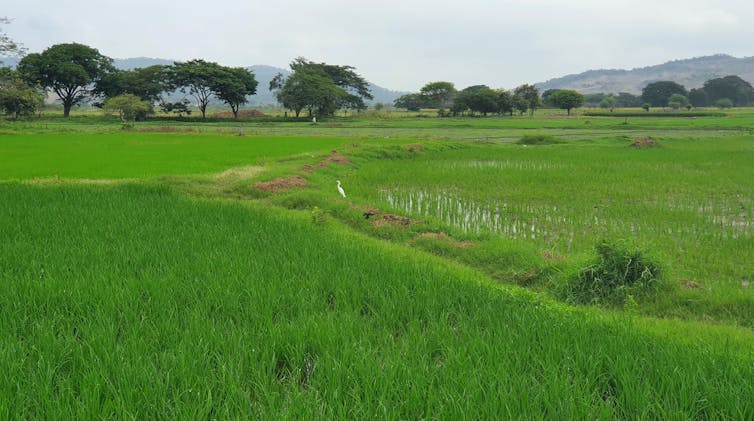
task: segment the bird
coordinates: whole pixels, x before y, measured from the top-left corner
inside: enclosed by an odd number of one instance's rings
[[[343,198],[347,197],[346,196],[346,195],[342,187],[341,188],[341,184],[340,180],[337,180],[337,187],[338,191]]]

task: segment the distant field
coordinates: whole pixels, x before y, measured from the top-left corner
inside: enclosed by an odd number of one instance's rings
[[[218,172],[235,166],[256,164],[266,159],[293,155],[305,152],[333,149],[349,140],[340,138],[312,137],[255,137],[224,134],[168,133],[116,133],[88,133],[62,134],[24,134],[0,135],[0,155],[4,161],[0,168],[0,179],[26,179],[36,177],[44,178],[58,176],[64,178],[145,178],[166,175]]]

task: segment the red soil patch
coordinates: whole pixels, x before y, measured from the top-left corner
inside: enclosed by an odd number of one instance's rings
[[[411,154],[418,152],[424,152],[425,150],[424,146],[420,144],[409,144],[411,145],[406,145],[404,148],[405,151]]]
[[[649,137],[640,137],[635,139],[633,143],[629,145],[630,147],[639,148],[658,147],[658,143],[654,140]]]
[[[303,188],[307,186],[308,182],[306,179],[300,176],[295,175],[285,178],[278,178],[265,182],[258,182],[253,184],[252,187],[261,190],[271,192],[276,192],[293,188]]]
[[[390,214],[382,214],[376,217],[372,223],[373,227],[398,226],[407,227],[416,222],[409,218],[398,215]]]
[[[700,289],[701,285],[691,280],[685,279],[679,279],[678,281],[684,288],[689,289]]]
[[[562,262],[566,260],[565,257],[559,254],[547,251],[543,253],[543,255],[544,259],[548,261],[558,262]]]
[[[307,164],[302,167],[302,171],[307,173],[311,173],[318,169],[322,169],[327,168],[329,163],[333,163],[341,165],[352,165],[352,161],[346,157],[340,154],[335,150],[331,151],[331,155],[325,158],[318,163],[314,165]]]

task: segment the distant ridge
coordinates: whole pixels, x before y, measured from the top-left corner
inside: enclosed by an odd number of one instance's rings
[[[254,72],[256,79],[259,83],[257,90],[257,94],[250,96],[248,106],[258,106],[273,105],[277,102],[274,96],[269,90],[269,82],[277,73],[290,74],[289,70],[267,65],[253,65],[246,68]],[[119,59],[113,59],[114,66],[119,69],[126,70],[154,65],[168,65],[173,64],[174,60],[160,58],[138,57],[133,58]],[[371,83],[369,84],[374,99],[366,102],[370,104],[381,102],[391,106],[395,99],[404,94],[406,92],[393,91]],[[0,58],[1,66],[15,67],[20,59],[17,58]],[[173,101],[179,96],[178,94],[169,95]]]
[[[688,89],[700,87],[709,79],[731,75],[737,75],[754,85],[754,57],[739,58],[724,54],[715,55],[670,61],[663,64],[627,70],[614,69],[590,70],[577,74],[568,75],[535,84],[542,91],[553,89],[573,89],[585,94],[602,92],[607,93],[626,92],[634,94],[640,94],[643,87],[649,83],[661,80],[670,80],[682,84]]]

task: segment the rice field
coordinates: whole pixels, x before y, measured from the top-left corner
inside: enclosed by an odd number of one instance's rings
[[[194,122],[149,122],[131,132],[93,118],[75,121],[4,122],[0,129],[0,410],[0,418],[273,419],[563,418],[568,419],[754,419],[754,333],[751,324],[753,266],[754,138],[738,126],[752,123],[752,115],[743,113],[724,118],[674,119],[656,118],[636,123],[635,134],[618,119],[593,119],[607,137],[581,120],[549,115],[536,119],[343,119],[314,126],[289,123],[215,122],[182,132]],[[666,267],[671,281],[690,280],[701,286],[695,291],[671,290],[665,303],[641,302],[625,309],[571,306],[554,299],[546,287],[521,288],[506,280],[509,272],[542,264],[544,254],[562,259],[551,265],[552,282],[590,255],[597,240],[628,240],[648,250]],[[536,128],[559,134],[562,144],[535,146],[513,144],[522,132]],[[254,183],[291,176],[306,180],[296,188],[275,192],[259,191]],[[404,225],[375,225],[364,209],[390,213]],[[627,146],[633,137],[651,134],[661,147],[636,150]],[[450,241],[442,254],[419,243]],[[349,162],[325,161],[334,149]],[[342,180],[347,198],[337,195],[334,180]],[[686,317],[694,322],[645,315]]]

